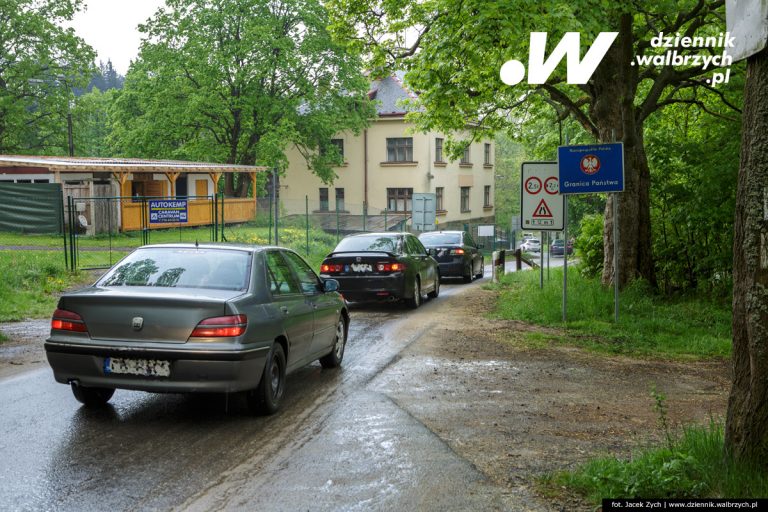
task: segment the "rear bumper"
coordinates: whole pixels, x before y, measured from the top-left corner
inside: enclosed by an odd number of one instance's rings
[[[387,276],[377,276],[373,277],[355,276],[323,276],[335,278],[339,283],[339,291],[347,300],[355,302],[397,300],[411,297],[413,294],[413,289],[407,289],[405,275],[404,273]]]
[[[45,342],[46,355],[57,382],[66,383],[77,380],[82,386],[126,389],[159,392],[233,392],[256,388],[261,378],[269,347],[262,347],[237,350],[184,350],[177,347],[139,348],[119,348],[106,345],[95,345],[50,341]],[[104,362],[106,357],[170,361],[170,377],[149,377],[108,373],[104,372]]]
[[[459,277],[464,276],[465,272],[466,264],[462,259],[458,261],[444,262],[438,262],[440,275],[442,277]]]

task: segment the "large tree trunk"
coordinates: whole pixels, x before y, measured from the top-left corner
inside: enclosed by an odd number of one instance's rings
[[[743,111],[741,158],[738,182],[734,231],[733,266],[733,381],[728,407],[725,442],[727,451],[737,459],[754,461],[768,467],[768,51],[748,59]]]
[[[593,99],[591,116],[596,122],[601,142],[623,141],[624,147],[624,192],[610,194],[606,206],[603,238],[604,242],[604,266],[602,281],[606,285],[614,282],[614,271],[613,202],[618,201],[618,269],[618,281],[621,287],[634,278],[644,278],[655,287],[656,281],[651,248],[650,213],[650,174],[644,147],[642,122],[637,121],[634,103],[638,79],[636,67],[630,66],[633,57],[632,16],[627,14],[622,16],[618,38],[605,57],[593,76]]]

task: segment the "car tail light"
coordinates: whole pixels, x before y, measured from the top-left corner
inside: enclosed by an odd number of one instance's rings
[[[379,272],[400,272],[406,270],[406,265],[402,263],[378,263],[376,266],[376,270]]]
[[[461,255],[465,254],[465,253],[464,249],[460,248],[456,249],[452,249],[450,252],[451,255]]]
[[[321,267],[321,273],[339,273],[343,271],[343,265],[337,264],[322,264]]]
[[[241,315],[214,317],[202,320],[193,331],[190,337],[234,337],[242,335],[245,332],[247,324],[247,319],[246,315],[240,314]]]
[[[87,328],[82,318],[79,314],[69,311],[61,309],[55,309],[51,323],[51,329],[86,333],[88,332]]]

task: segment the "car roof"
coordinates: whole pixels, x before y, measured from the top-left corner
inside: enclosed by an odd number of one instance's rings
[[[434,231],[429,231],[423,232],[418,236],[429,234],[441,233],[446,234],[463,234],[464,232],[460,230],[438,230]]]
[[[409,235],[412,233],[404,232],[362,232],[364,233],[359,233],[348,235],[344,238],[350,238],[370,236],[378,236],[389,237]]]
[[[138,249],[155,248],[182,248],[187,249],[191,248],[206,249],[213,249],[234,250],[254,252],[259,252],[270,249],[292,250],[287,248],[270,245],[260,245],[242,244],[215,242],[207,242],[205,243],[179,243],[151,244],[142,246]]]

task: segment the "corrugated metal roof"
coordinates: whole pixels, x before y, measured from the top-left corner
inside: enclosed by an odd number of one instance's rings
[[[141,172],[169,172],[173,171],[188,172],[192,171],[229,173],[236,172],[258,172],[271,170],[267,167],[183,161],[121,158],[101,158],[67,157],[8,155],[0,155],[0,166],[39,167],[47,167],[50,171],[73,172],[109,172],[118,171]]]

